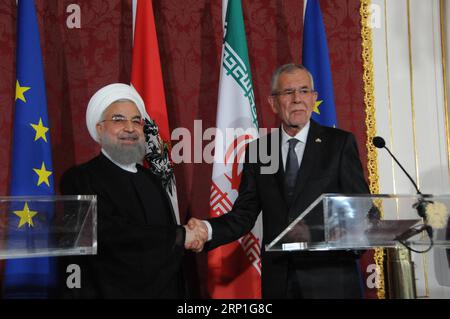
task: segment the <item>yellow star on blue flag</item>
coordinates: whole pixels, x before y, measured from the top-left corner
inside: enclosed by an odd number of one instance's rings
[[[320,115],[319,105],[320,106],[322,104],[323,100],[317,100],[315,103],[314,107],[313,112],[318,114]]]
[[[30,123],[31,127],[32,126],[36,133],[34,140],[35,141],[36,141],[40,138],[42,138],[46,143],[47,141],[46,134],[49,129],[49,128],[44,126],[42,122],[42,118],[40,118],[39,121],[39,123],[37,124]]]
[[[36,211],[30,211],[29,207],[27,202],[25,202],[23,210],[19,211],[14,211],[14,214],[21,218],[20,219],[18,226],[19,228],[26,224],[30,227],[34,226],[32,217],[33,218],[38,212]]]
[[[37,186],[39,186],[43,183],[47,184],[47,186],[50,186],[49,180],[49,176],[53,173],[51,171],[47,171],[44,163],[43,161],[40,169],[33,168],[33,169],[38,176],[38,179]]]
[[[27,102],[26,101],[24,94],[26,92],[31,89],[29,88],[31,87],[21,86],[20,85],[18,80],[16,80],[16,93],[15,100],[17,101],[19,99],[23,101],[23,102]]]

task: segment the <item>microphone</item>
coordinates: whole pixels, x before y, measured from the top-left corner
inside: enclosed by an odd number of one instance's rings
[[[386,142],[385,141],[382,137],[378,136],[376,136],[372,139],[373,145],[377,148],[383,148],[387,150],[387,151],[398,165],[409,179],[414,186],[417,192],[417,194],[422,195],[416,183],[400,163],[397,159],[386,146]]]

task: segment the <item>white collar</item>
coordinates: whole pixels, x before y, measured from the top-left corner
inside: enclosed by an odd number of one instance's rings
[[[106,151],[102,148],[101,151],[109,160],[122,169],[129,172],[133,173],[137,173],[136,163],[128,164],[127,165],[121,164],[112,159]]]
[[[282,138],[281,141],[282,145],[289,142],[287,141],[291,139],[292,138],[294,138],[298,140],[304,144],[306,144],[306,142],[310,126],[310,121],[308,121],[306,125],[294,136],[293,137],[287,134],[284,129],[283,125],[281,125]]]

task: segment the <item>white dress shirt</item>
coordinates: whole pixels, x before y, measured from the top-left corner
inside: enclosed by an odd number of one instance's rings
[[[293,138],[299,140],[294,149],[298,159],[299,168],[302,161],[303,155],[310,126],[309,120],[308,122],[295,136],[291,136],[286,133],[282,124],[281,132],[282,136],[281,137],[281,149],[283,165],[284,170],[286,166],[287,156],[289,148],[289,140]]]

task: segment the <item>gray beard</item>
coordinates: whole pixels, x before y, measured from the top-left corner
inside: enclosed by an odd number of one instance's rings
[[[144,141],[140,141],[133,145],[122,145],[114,142],[105,134],[100,137],[102,147],[113,160],[120,164],[124,165],[128,165],[136,163],[142,163],[144,156],[146,152],[146,146]]]

